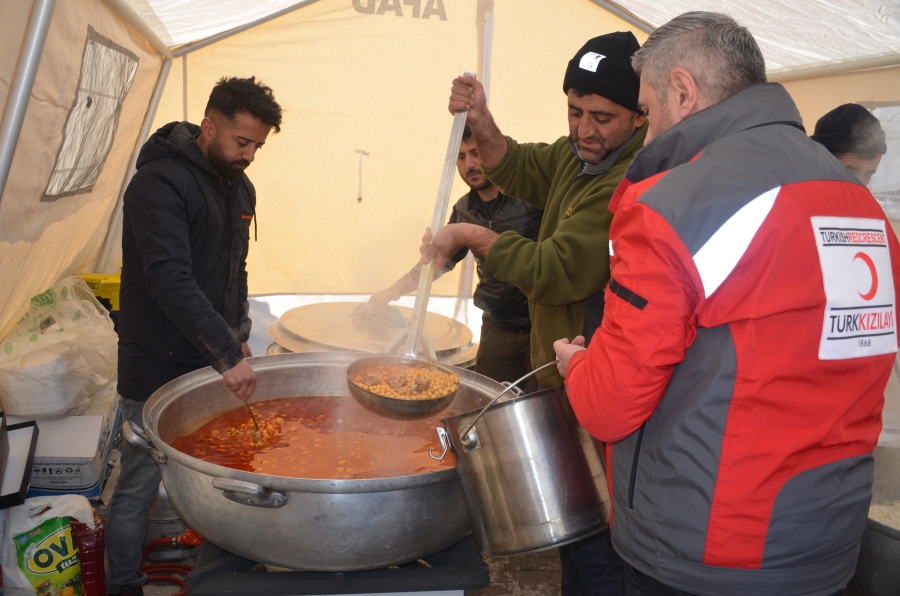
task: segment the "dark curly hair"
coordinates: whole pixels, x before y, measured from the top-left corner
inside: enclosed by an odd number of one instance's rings
[[[282,121],[282,107],[275,101],[272,89],[261,82],[257,82],[254,76],[248,78],[222,77],[212,89],[205,111],[207,117],[213,110],[233,121],[238,112],[244,112],[256,118],[265,124],[274,128],[275,133],[280,132],[280,125]]]

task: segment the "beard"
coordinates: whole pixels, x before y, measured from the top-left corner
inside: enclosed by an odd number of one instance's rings
[[[577,153],[580,159],[589,164],[597,164],[601,162],[620,147],[625,144],[634,133],[634,127],[628,126],[605,137],[599,135],[584,139],[600,145],[600,150],[587,149],[582,146],[576,132],[570,133],[570,137],[573,141],[576,147]]]
[[[652,119],[649,119],[649,125],[645,145],[651,142],[678,123],[673,121],[668,108],[668,95],[665,89],[661,91],[656,91],[660,107],[652,112]]]
[[[215,139],[209,144],[208,155],[210,163],[217,172],[225,179],[232,181],[240,177],[243,173],[245,168],[249,166],[249,162],[241,158],[235,159],[231,159],[224,151],[220,144]]]
[[[481,170],[470,170],[467,174],[465,180],[467,184],[472,190],[479,191],[485,190],[491,187],[493,183],[483,176],[482,172],[482,179],[481,183],[473,184],[469,182],[469,176],[476,173],[481,173]]]
[[[668,111],[665,103],[663,103],[656,118],[656,122],[654,128],[653,140],[656,138],[674,126],[674,125]]]

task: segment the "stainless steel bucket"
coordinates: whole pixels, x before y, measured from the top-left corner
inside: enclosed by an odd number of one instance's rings
[[[477,544],[483,553],[490,556],[503,556],[535,552],[569,543],[596,533],[608,526],[610,505],[604,465],[598,444],[578,423],[570,407],[563,387],[556,387],[511,399],[490,407],[472,430],[467,430],[481,410],[474,411],[442,420],[446,429],[437,429],[443,444],[451,450]],[[460,431],[467,433],[466,441],[461,440]]]

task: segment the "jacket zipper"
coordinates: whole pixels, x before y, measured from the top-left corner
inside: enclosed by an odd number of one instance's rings
[[[629,510],[633,511],[634,496],[636,481],[636,477],[643,435],[645,430],[646,422],[639,428],[633,459],[631,471],[631,475],[628,492],[628,504]]]

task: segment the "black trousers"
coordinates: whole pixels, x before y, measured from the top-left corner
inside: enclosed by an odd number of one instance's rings
[[[574,543],[559,548],[562,571],[561,592],[562,596],[625,596],[623,574],[625,564],[613,548],[610,537],[610,531],[607,529],[599,533]]]
[[[530,348],[530,333],[510,331],[497,326],[487,320],[483,320],[480,343],[476,357],[475,372],[481,374],[499,382],[513,382],[532,370]],[[524,381],[522,389],[528,394],[537,390],[537,381],[534,376]]]

